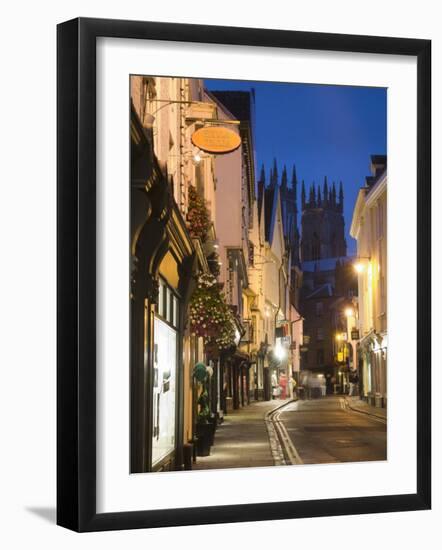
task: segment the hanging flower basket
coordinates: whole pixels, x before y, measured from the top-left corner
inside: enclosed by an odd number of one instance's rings
[[[190,185],[188,189],[188,210],[186,219],[189,232],[192,238],[200,238],[203,242],[206,240],[210,227],[210,216],[204,198],[200,197],[197,192],[195,187]]]
[[[235,335],[233,314],[226,303],[225,298],[215,277],[209,274],[203,274],[198,277],[197,286],[191,297],[189,310],[190,314],[190,327],[193,334],[204,338],[206,347],[209,351],[216,352],[230,346],[234,341]]]

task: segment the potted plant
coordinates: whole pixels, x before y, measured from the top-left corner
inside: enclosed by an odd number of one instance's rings
[[[209,375],[206,366],[202,363],[196,363],[194,370],[194,377],[201,389],[201,393],[199,395],[197,400],[198,410],[196,421],[196,440],[197,456],[208,456],[210,453],[210,447],[213,443],[213,427],[210,421],[211,414],[209,404],[209,397],[207,389],[207,382]]]
[[[208,404],[208,393],[204,390],[200,395],[198,399],[198,403],[200,410],[197,416],[196,432],[197,438],[197,456],[206,456],[210,455],[210,448],[213,443],[213,427],[209,420],[210,420],[210,410]]]

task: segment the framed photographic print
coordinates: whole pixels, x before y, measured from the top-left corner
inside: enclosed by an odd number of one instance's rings
[[[77,531],[91,531],[429,509],[431,504],[430,391],[430,229],[431,43],[426,40],[79,18],[58,25],[58,524]]]

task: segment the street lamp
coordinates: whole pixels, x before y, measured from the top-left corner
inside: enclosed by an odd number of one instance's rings
[[[275,356],[279,361],[283,361],[287,356],[287,353],[284,347],[279,343],[275,345],[274,352]]]
[[[365,270],[366,266],[365,262],[361,262],[360,260],[368,260],[366,261],[370,262],[371,258],[370,256],[366,257],[360,256],[357,257],[357,262],[353,264],[353,266],[356,272],[359,274],[363,273]]]
[[[179,154],[169,154],[167,158],[180,158],[182,157],[190,161],[195,165],[199,165],[205,158],[209,158],[211,156],[208,154],[202,154],[201,150],[191,150],[184,150]]]

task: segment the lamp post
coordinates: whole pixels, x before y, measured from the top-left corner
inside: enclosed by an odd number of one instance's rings
[[[336,363],[339,365],[344,363],[345,359],[345,352],[344,352],[346,344],[347,338],[347,332],[337,332],[335,336],[336,344]],[[339,385],[341,389],[341,393],[344,393],[344,384],[343,382],[344,378],[344,374],[341,370],[341,367],[339,367],[338,374]]]

